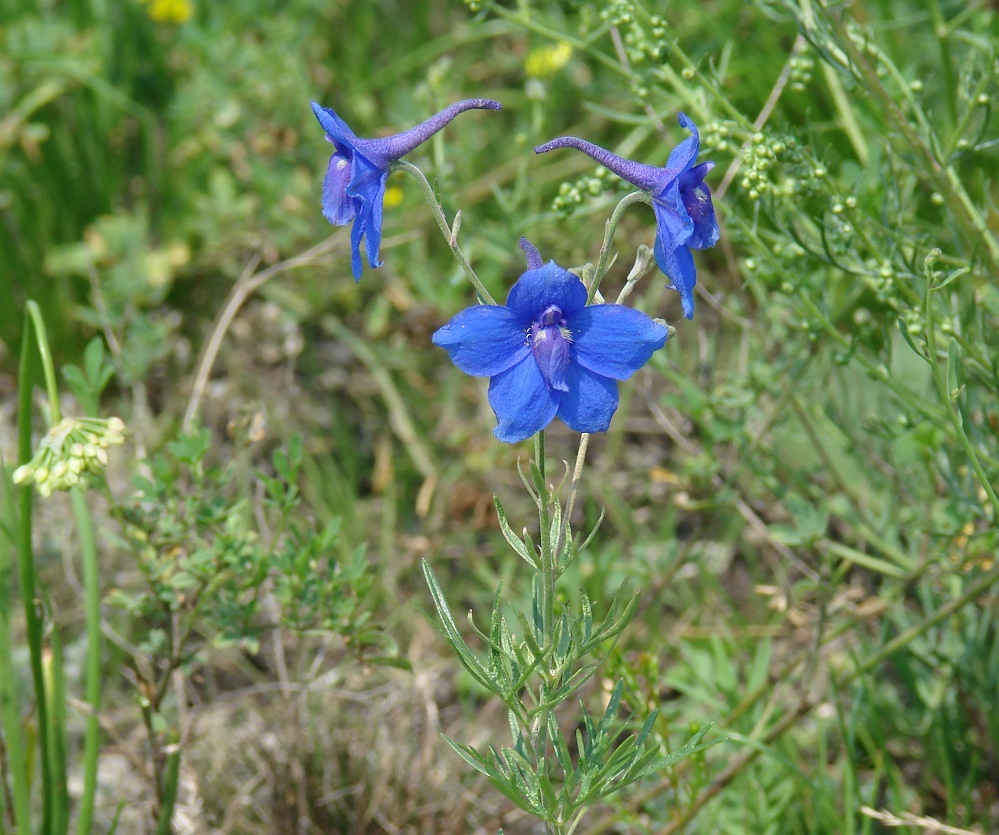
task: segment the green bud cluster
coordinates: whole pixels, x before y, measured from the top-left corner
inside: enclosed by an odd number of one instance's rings
[[[606,22],[613,26],[618,26],[627,25],[633,23],[635,19],[635,11],[634,4],[628,0],[610,0],[600,12],[600,19]]]
[[[772,170],[779,161],[792,160],[798,147],[794,137],[769,137],[759,131],[752,135],[749,145],[744,149],[742,157],[743,166],[740,184],[747,193],[751,200],[757,200],[766,193],[774,189],[775,184],[772,178]]]
[[[593,174],[584,175],[573,182],[564,182],[560,185],[558,193],[553,202],[553,210],[563,216],[569,217],[584,201],[585,197],[599,197],[608,187],[606,170],[601,167],[595,170]]]
[[[737,129],[733,122],[712,122],[705,125],[700,132],[702,149],[707,153],[717,152],[721,153],[734,152],[738,146],[738,140],[734,138]]]
[[[751,135],[742,152],[742,163],[740,185],[752,201],[759,200],[767,194],[779,201],[796,201],[804,196],[828,193],[829,187],[826,168],[814,158],[807,147],[803,146],[792,135],[770,136],[760,132]],[[856,204],[854,198],[848,198],[851,207]]]
[[[630,0],[610,0],[599,10],[599,20],[604,24],[620,28],[625,55],[634,69],[646,64],[659,68],[666,60],[672,47],[667,38],[667,23],[663,17],[653,14],[648,14],[647,10]]]
[[[790,58],[789,63],[790,70],[789,81],[791,89],[797,92],[803,92],[811,80],[814,67],[814,59],[808,55],[798,55]]]
[[[76,486],[86,486],[88,475],[100,475],[109,461],[108,448],[123,443],[127,428],[121,419],[114,417],[108,419],[90,418],[66,418],[50,429],[42,439],[37,452],[30,462],[19,467],[13,473],[14,483],[21,485],[34,483],[42,496],[49,496],[55,490],[68,490]]]

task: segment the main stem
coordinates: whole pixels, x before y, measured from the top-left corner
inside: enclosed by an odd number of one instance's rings
[[[77,487],[71,491],[72,504],[80,539],[81,560],[85,591],[85,617],[87,638],[86,659],[86,698],[88,709],[86,720],[83,769],[84,773],[84,785],[77,818],[77,831],[82,835],[90,833],[92,828],[97,782],[100,735],[98,712],[100,707],[101,679],[100,576],[93,524],[83,488]]]
[[[32,524],[33,487],[28,483],[19,488],[18,540],[17,544],[18,570],[24,612],[31,671],[34,684],[42,783],[42,833],[51,833],[54,796],[54,789],[49,746],[49,719],[42,659],[43,631],[40,602],[37,598],[33,557]],[[19,439],[19,465],[28,464],[32,458],[32,402],[33,380],[36,369],[33,336],[38,337],[32,316],[28,315],[24,326],[19,371],[18,433]],[[30,314],[33,303],[28,302]]]
[[[535,462],[541,483],[538,498],[540,529],[542,588],[541,604],[542,626],[542,637],[541,646],[547,657],[549,649],[554,647],[555,558],[552,539],[549,506],[550,496],[547,484],[545,464],[545,439],[543,430],[534,435]]]

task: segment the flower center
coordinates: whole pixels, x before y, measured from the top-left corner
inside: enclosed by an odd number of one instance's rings
[[[570,359],[569,350],[571,342],[571,333],[559,307],[551,305],[533,322],[530,331],[530,346],[536,362],[548,386],[553,390],[568,391],[565,375]]]

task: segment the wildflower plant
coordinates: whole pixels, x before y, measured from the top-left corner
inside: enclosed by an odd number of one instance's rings
[[[634,615],[639,597],[624,585],[606,603],[594,602],[582,591],[578,609],[559,598],[558,582],[591,540],[576,533],[571,524],[590,433],[607,431],[618,405],[618,381],[628,380],[666,343],[672,328],[625,304],[595,303],[600,282],[608,268],[611,243],[624,207],[648,196],[640,192],[625,197],[607,224],[597,266],[589,270],[589,283],[552,261],[545,264],[537,248],[524,237],[520,241],[528,267],[510,290],[505,305],[496,304],[458,245],[460,211],[450,225],[425,176],[412,165],[395,163],[417,177],[453,253],[475,288],[479,303],[457,314],[433,334],[433,343],[445,349],[460,371],[489,379],[488,399],[497,419],[495,438],[512,445],[533,438],[533,458],[521,478],[539,514],[536,534],[511,526],[499,497],[493,497],[503,538],[532,572],[530,611],[510,610],[499,587],[487,623],[477,623],[471,612],[468,623],[484,648],[475,650],[466,642],[430,561],[422,562],[439,629],[473,679],[502,702],[509,714],[511,743],[483,751],[448,738],[452,749],[518,807],[543,821],[546,832],[562,835],[576,831],[590,808],[613,793],[704,748],[705,726],[680,748],[665,754],[649,739],[658,713],[653,709],[637,727],[621,710],[624,684],[618,681],[599,717],[583,712],[575,740],[562,733],[563,712],[590,679]],[[657,220],[655,257],[680,290],[687,318],[692,317],[694,276],[690,248],[704,248],[716,242],[719,231],[704,178],[711,164],[694,165],[699,148],[695,124],[681,113],[680,122],[694,134],[672,152],[665,170],[629,162],[577,139],[556,140],[536,149],[577,146],[651,194]],[[352,238],[353,275],[359,276],[359,236],[368,235],[370,265],[376,266],[384,181],[395,159],[462,109],[498,104],[475,99],[456,105],[418,128],[377,145],[364,145],[332,111],[312,106],[337,148],[324,181],[324,215],[335,224],[356,218]],[[581,436],[575,468],[556,484],[550,478],[545,455],[545,428],[556,417]],[[620,301],[647,270],[649,248],[642,247]],[[364,151],[381,162],[373,167],[359,154]]]

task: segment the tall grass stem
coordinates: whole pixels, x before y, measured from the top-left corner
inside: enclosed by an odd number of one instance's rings
[[[86,671],[85,697],[88,708],[84,741],[83,778],[84,782],[77,819],[77,832],[84,835],[91,832],[97,783],[97,772],[100,743],[99,712],[101,691],[101,669],[100,578],[93,523],[83,489],[79,488],[72,489],[71,498],[76,524],[79,536],[85,596],[85,616],[87,643],[85,667]]]

